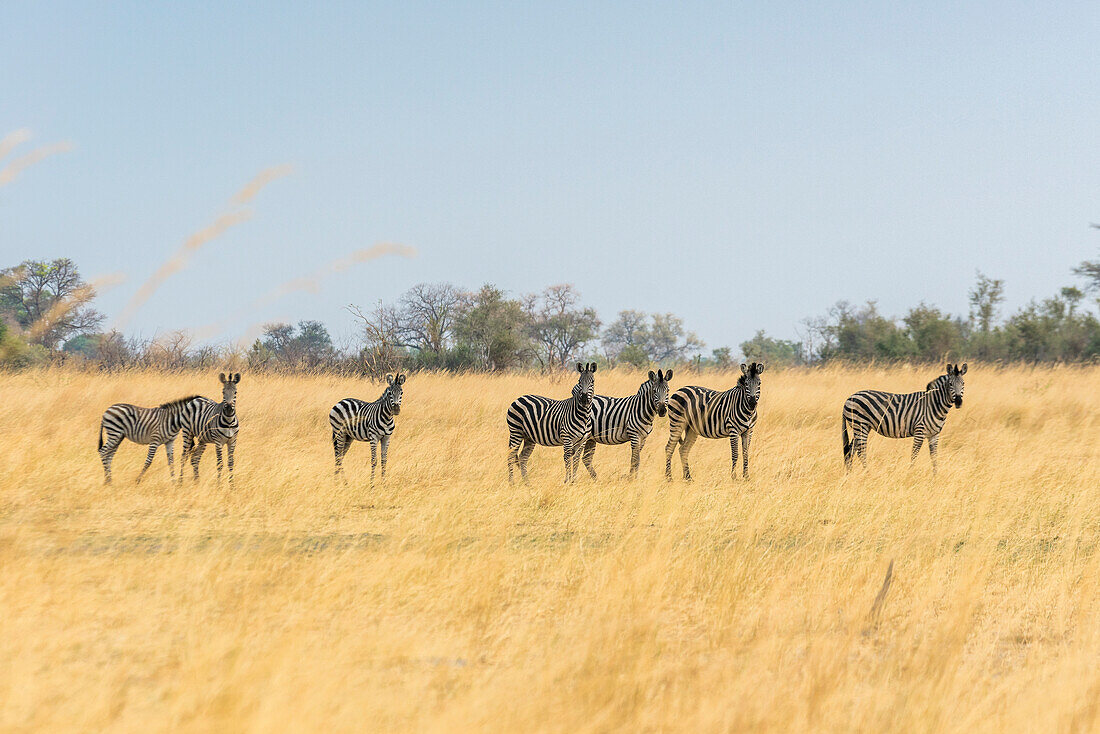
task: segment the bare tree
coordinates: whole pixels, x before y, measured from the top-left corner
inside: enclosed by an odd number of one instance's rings
[[[400,337],[400,318],[394,306],[386,307],[380,301],[375,308],[365,313],[360,307],[350,304],[346,308],[359,323],[363,341],[363,348],[360,355],[363,371],[378,379],[388,373],[397,371],[404,361],[402,352],[403,342]]]
[[[462,292],[449,283],[426,284],[422,283],[413,287],[403,295],[399,303],[398,316],[398,333],[404,346],[440,355],[447,349],[453,339],[455,322],[462,300]]]
[[[597,337],[600,321],[594,308],[580,306],[580,295],[571,284],[561,284],[548,287],[541,294],[532,294],[524,298],[524,308],[530,319],[529,331],[535,348],[536,357],[545,370],[563,366],[577,356],[584,346]]]

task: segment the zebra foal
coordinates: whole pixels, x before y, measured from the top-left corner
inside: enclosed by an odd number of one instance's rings
[[[98,450],[105,473],[105,483],[109,484],[112,480],[111,465],[115,454],[124,439],[148,446],[148,454],[144,465],[136,481],[140,481],[149,468],[160,445],[164,444],[171,478],[175,478],[173,451],[174,440],[180,429],[187,406],[199,396],[191,396],[165,403],[153,408],[121,403],[110,406],[102,416],[99,434]]]
[[[594,392],[594,374],[598,365],[594,363],[583,364],[577,363],[578,382],[572,389],[572,397],[562,401],[535,395],[526,395],[514,400],[507,411],[506,420],[509,432],[508,453],[508,471],[509,483],[513,483],[513,467],[518,465],[523,481],[527,481],[527,462],[536,444],[546,446],[564,446],[565,478],[566,483],[574,481],[582,447],[592,433],[593,423],[592,405]]]
[[[236,408],[237,385],[241,378],[241,373],[220,374],[219,378],[223,388],[222,402],[216,402],[206,397],[197,397],[191,400],[184,411],[182,424],[183,448],[179,481],[182,485],[184,478],[183,462],[189,457],[193,468],[193,480],[197,482],[199,475],[198,467],[207,444],[214,444],[217,462],[217,477],[220,484],[222,473],[222,445],[226,446],[229,481],[233,481],[235,448],[239,426]]]
[[[389,441],[395,429],[394,417],[400,413],[404,384],[407,376],[402,374],[386,376],[388,385],[378,399],[372,402],[349,398],[339,401],[331,410],[329,415],[335,458],[335,478],[343,476],[343,460],[353,441],[369,441],[371,448],[371,482],[373,483],[377,459],[377,446],[381,446],[381,478],[385,479]]]
[[[670,434],[666,449],[666,479],[671,481],[672,454],[679,443],[684,480],[692,480],[687,456],[698,437],[730,439],[732,462],[731,474],[735,476],[738,458],[738,439],[740,438],[743,450],[743,477],[748,478],[749,462],[749,449],[753,428],[756,423],[761,384],[760,375],[765,371],[762,363],[753,362],[740,367],[742,374],[733,388],[722,392],[702,387],[686,386],[674,392],[669,401],[669,416]]]
[[[593,479],[597,477],[592,461],[597,443],[607,445],[631,444],[631,460],[629,478],[634,480],[638,471],[641,451],[652,430],[655,416],[665,417],[669,402],[669,382],[672,378],[672,369],[665,372],[659,369],[656,373],[650,371],[647,380],[641,384],[635,395],[626,397],[612,397],[597,395],[593,396],[593,433],[584,445],[583,458],[584,465]]]
[[[845,468],[850,471],[854,456],[858,456],[865,468],[867,439],[871,429],[889,438],[914,438],[910,462],[915,461],[924,441],[927,440],[934,474],[937,468],[938,439],[951,406],[962,408],[964,385],[963,375],[968,371],[965,362],[961,367],[947,363],[945,374],[928,383],[924,391],[905,394],[898,394],[874,390],[864,390],[853,394],[845,401],[842,413],[842,434]]]

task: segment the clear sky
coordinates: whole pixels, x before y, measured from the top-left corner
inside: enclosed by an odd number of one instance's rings
[[[490,281],[516,294],[571,281],[608,322],[623,308],[675,312],[712,347],[737,344],[758,329],[791,338],[801,317],[821,313],[835,301],[877,299],[883,312],[896,315],[923,299],[959,314],[977,269],[1006,280],[1009,308],[1073,282],[1071,267],[1098,252],[1100,234],[1087,223],[1100,220],[1100,2],[915,3],[289,3],[5,3],[0,6],[0,134],[29,127],[36,137],[18,150],[69,139],[76,148],[37,163],[0,191],[0,261],[72,256],[88,276],[124,271],[129,280],[100,296],[101,309],[117,315],[142,283],[193,233],[226,211],[226,200],[265,167],[291,163],[294,173],[269,184],[251,203],[254,216],[206,245],[137,312],[128,329],[142,335],[230,320],[225,338],[264,320],[320,319],[337,335],[352,331],[343,304],[391,300],[416,282],[446,280],[471,288]],[[297,292],[257,309],[248,306],[277,285],[379,241],[417,247],[417,258],[369,261],[327,278],[320,293]]]

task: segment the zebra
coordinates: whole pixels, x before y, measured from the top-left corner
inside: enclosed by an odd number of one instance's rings
[[[149,446],[146,461],[136,481],[140,482],[153,460],[158,447],[164,443],[171,477],[175,479],[173,449],[175,437],[180,430],[184,412],[191,401],[196,400],[200,396],[191,396],[164,403],[154,408],[121,403],[110,406],[102,416],[99,434],[98,450],[105,473],[105,483],[110,484],[112,480],[111,465],[115,454],[124,439]]]
[[[641,384],[635,395],[620,398],[597,395],[593,396],[593,433],[584,446],[583,461],[592,478],[597,479],[592,461],[597,443],[607,445],[619,445],[627,442],[631,443],[631,461],[629,477],[634,480],[638,471],[641,451],[653,427],[655,415],[665,417],[669,399],[669,382],[674,374],[671,369],[665,372],[659,369],[656,373],[649,371],[648,380]]]
[[[373,484],[377,458],[377,446],[381,446],[381,479],[385,480],[389,441],[395,429],[394,417],[400,413],[404,386],[407,376],[399,373],[385,375],[388,385],[377,400],[369,402],[353,398],[345,398],[334,405],[329,414],[335,458],[335,478],[343,476],[343,460],[353,441],[369,441],[371,448],[371,483]]]
[[[757,416],[761,385],[760,375],[764,372],[764,363],[753,362],[739,366],[742,373],[734,387],[723,392],[701,387],[687,386],[679,389],[670,397],[669,410],[670,435],[666,448],[665,478],[671,482],[672,454],[679,443],[684,480],[692,480],[687,456],[698,437],[730,439],[732,462],[731,475],[736,476],[739,437],[743,448],[743,477],[748,478],[750,443]]]
[[[594,391],[594,374],[597,368],[595,363],[577,364],[578,381],[572,390],[572,397],[561,401],[534,395],[526,395],[514,400],[507,411],[506,420],[509,432],[508,455],[508,471],[509,483],[513,483],[513,467],[518,464],[523,480],[527,481],[527,462],[535,445],[564,446],[565,478],[566,483],[574,481],[582,447],[591,434],[593,427],[592,407]]]
[[[219,373],[219,379],[223,387],[223,397],[220,403],[204,397],[197,397],[187,404],[182,424],[183,447],[179,480],[182,485],[184,478],[184,463],[189,456],[193,469],[193,480],[197,481],[199,476],[198,467],[207,443],[214,444],[217,462],[217,476],[220,484],[222,473],[222,445],[226,445],[229,482],[233,481],[235,447],[239,425],[236,407],[237,386],[241,379],[241,373]]]
[[[967,363],[962,366],[947,364],[945,373],[929,383],[923,391],[906,394],[898,394],[873,390],[864,390],[847,397],[842,412],[842,433],[845,470],[851,470],[854,455],[858,455],[862,464],[866,468],[866,448],[868,435],[872,429],[884,436],[892,438],[914,438],[910,463],[916,460],[923,442],[927,439],[933,470],[935,474],[938,446],[938,439],[951,406],[962,408],[964,385],[963,375],[967,372]],[[851,424],[853,436],[848,437]]]

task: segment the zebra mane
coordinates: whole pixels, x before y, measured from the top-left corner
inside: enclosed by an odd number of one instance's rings
[[[941,384],[944,380],[946,376],[942,375],[927,384],[925,390],[926,392],[934,389],[938,389]]]
[[[183,404],[191,401],[199,397],[198,395],[192,395],[187,397],[181,398],[161,404],[158,408],[163,409],[167,409],[179,406]]]

